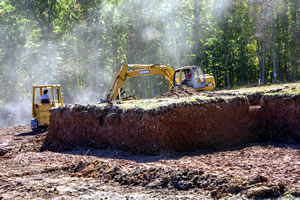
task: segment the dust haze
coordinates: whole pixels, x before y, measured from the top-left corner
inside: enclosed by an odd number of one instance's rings
[[[127,0],[114,4],[106,2],[99,4],[98,17],[98,38],[96,38],[95,12],[91,11],[89,20],[74,24],[71,31],[64,35],[51,35],[47,38],[42,38],[31,33],[31,28],[38,26],[37,22],[33,21],[21,25],[19,34],[23,41],[23,46],[9,44],[8,38],[12,37],[13,31],[19,25],[5,26],[1,22],[0,35],[0,46],[9,48],[13,52],[11,57],[2,57],[0,51],[0,73],[5,74],[6,79],[0,83],[1,93],[5,95],[5,90],[13,91],[12,95],[0,100],[0,127],[4,127],[29,123],[31,118],[32,85],[61,84],[64,102],[68,104],[93,104],[105,97],[121,64],[129,63],[152,64],[164,64],[174,68],[190,64],[194,58],[187,56],[194,46],[192,42],[193,8],[188,6],[193,4],[193,0],[186,1],[182,0],[163,0],[143,1]],[[207,24],[207,16],[218,17],[216,14],[228,9],[231,5],[231,0],[215,0],[211,1],[198,1],[198,4],[206,4],[207,10],[200,10],[200,23]],[[129,59],[121,50],[127,46],[118,36],[123,28],[128,29],[140,45],[134,46],[135,54]],[[118,63],[114,62],[112,51],[115,47],[118,52]],[[151,77],[151,83],[156,85],[157,79]],[[83,48],[83,44],[88,44],[89,48]],[[178,23],[186,19],[186,24]],[[7,122],[8,115],[12,120]],[[98,42],[98,50],[96,50],[96,42]],[[184,9],[188,12],[182,13]],[[212,2],[211,6],[207,5]]]

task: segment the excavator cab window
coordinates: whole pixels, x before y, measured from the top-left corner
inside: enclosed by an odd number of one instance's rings
[[[193,82],[191,69],[185,69],[183,70],[182,71],[182,84],[184,85],[188,85],[189,87],[193,87]]]
[[[178,71],[180,70],[176,71],[174,76],[175,80],[174,83],[175,81],[174,86],[176,86],[180,85],[180,84],[182,80],[180,80],[180,71]]]
[[[174,80],[174,84],[175,86],[182,85],[187,85],[191,87],[193,87],[193,70],[191,68],[188,68],[184,69],[175,71]],[[181,72],[181,77],[180,75]]]
[[[193,67],[193,72],[195,81],[194,88],[201,88],[206,86],[206,80],[205,75],[201,69],[200,67],[195,67],[194,69]]]

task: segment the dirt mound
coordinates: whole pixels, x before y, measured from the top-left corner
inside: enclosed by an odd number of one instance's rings
[[[174,98],[187,97],[195,95],[199,95],[199,92],[196,91],[192,88],[188,86],[184,85],[179,85],[181,86],[173,87],[169,90],[169,91],[162,95],[155,98]]]
[[[131,95],[127,96],[121,99],[124,101],[129,100],[139,100],[140,98],[138,96],[134,95]]]
[[[61,146],[84,146],[100,148],[108,146],[131,151],[136,151],[148,153],[158,153],[163,150],[170,151],[192,151],[196,149],[203,148],[216,149],[243,143],[262,141],[264,140],[263,121],[256,120],[262,112],[249,112],[249,105],[246,97],[235,97],[234,98],[225,100],[220,98],[213,100],[197,100],[193,102],[181,102],[146,110],[140,108],[122,109],[116,105],[111,105],[104,107],[75,105],[57,109],[51,111],[50,124],[46,142],[44,148],[58,151]]]
[[[207,100],[196,99],[195,101],[175,103],[146,110],[141,108],[137,108],[121,109],[118,105],[114,104],[103,107],[99,107],[91,105],[85,106],[80,105],[68,106],[51,111],[50,125],[46,141],[43,148],[57,151],[67,146],[83,146],[99,148],[110,147],[131,151],[135,151],[147,153],[158,153],[162,151],[173,151],[178,152],[189,151],[193,151],[197,149],[219,149],[230,146],[252,142],[261,142],[271,140],[285,141],[294,136],[295,138],[300,131],[300,95],[275,95],[262,98],[261,105],[255,106],[250,105],[247,97],[236,96],[224,99],[218,98]]]

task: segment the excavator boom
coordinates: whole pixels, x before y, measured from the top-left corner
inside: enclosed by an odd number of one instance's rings
[[[120,91],[127,77],[145,76],[156,75],[160,75],[164,76],[172,88],[174,86],[173,82],[174,70],[171,68],[166,66],[154,65],[140,65],[134,64],[136,65],[122,65],[120,70],[114,81],[112,86],[107,96],[107,101],[110,102],[114,100],[120,95]],[[129,70],[129,67],[133,68],[133,70]]]

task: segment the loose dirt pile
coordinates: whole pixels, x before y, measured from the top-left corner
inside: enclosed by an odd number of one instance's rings
[[[173,87],[166,93],[160,96],[156,97],[156,98],[160,99],[158,98],[174,98],[187,97],[195,95],[199,95],[199,92],[196,91],[192,88],[185,85],[179,85],[181,86]]]
[[[134,95],[131,95],[127,96],[121,99],[124,101],[131,100],[139,100],[140,98],[138,96]]]
[[[77,166],[73,169],[74,174],[71,175],[74,177],[81,177],[98,178],[106,183],[111,182],[116,182],[121,185],[140,186],[152,189],[160,189],[164,188],[170,190],[190,190],[201,189],[210,192],[210,195],[215,198],[227,197],[230,195],[242,194],[250,198],[253,197],[275,197],[283,194],[286,190],[286,186],[282,183],[273,183],[263,176],[259,175],[246,179],[239,179],[228,176],[219,177],[213,174],[205,174],[202,170],[188,169],[177,169],[175,170],[170,168],[156,167],[145,168],[137,167],[132,171],[123,170],[118,166],[111,166],[109,163],[96,161],[95,162],[86,164],[79,162]]]

